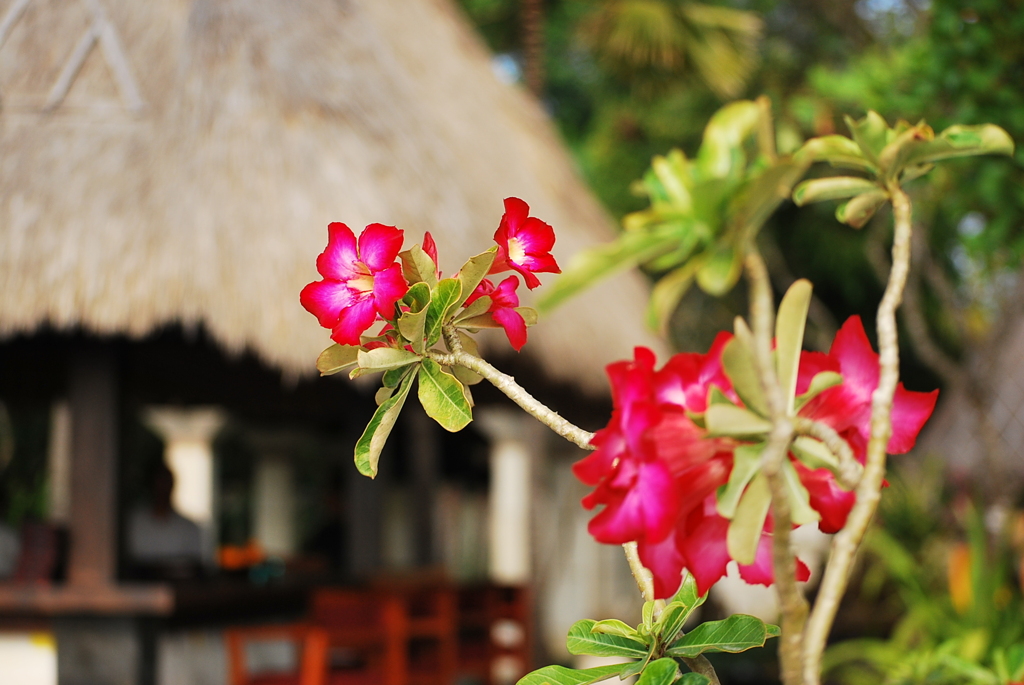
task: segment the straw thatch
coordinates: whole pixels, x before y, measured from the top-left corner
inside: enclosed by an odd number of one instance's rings
[[[373,220],[403,227],[411,244],[429,229],[437,239],[445,271],[489,245],[507,194],[521,197],[557,230],[559,260],[614,233],[609,220],[582,184],[543,111],[521,89],[501,84],[492,73],[487,52],[447,0],[3,0],[0,11],[0,336],[30,332],[44,325],[139,336],[171,323],[200,324],[228,350],[250,350],[289,373],[306,373],[329,339],[297,302],[299,288],[317,277],[313,260],[326,242],[326,223],[341,219],[357,230]],[[651,341],[641,328],[644,282],[634,274],[603,284],[533,329],[525,353],[535,354],[550,373],[594,389],[603,385],[601,365]]]

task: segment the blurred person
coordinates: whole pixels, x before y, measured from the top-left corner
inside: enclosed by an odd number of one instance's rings
[[[202,534],[198,525],[174,510],[172,502],[175,480],[171,471],[162,460],[152,478],[152,502],[147,506],[141,506],[132,511],[129,518],[127,536],[128,557],[134,575],[152,579],[182,579],[198,576],[203,569]]]

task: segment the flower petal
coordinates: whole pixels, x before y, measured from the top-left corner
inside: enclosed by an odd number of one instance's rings
[[[527,327],[524,319],[520,313],[510,308],[500,308],[493,311],[492,315],[495,321],[500,324],[505,331],[510,343],[514,350],[520,351],[527,341]]]
[[[305,309],[316,316],[320,325],[326,328],[333,328],[337,323],[343,309],[349,306],[352,301],[352,293],[344,282],[332,280],[324,280],[311,283],[304,287],[300,294],[300,302]]]
[[[774,583],[774,573],[772,553],[772,547],[773,537],[768,534],[762,534],[756,554],[754,563],[749,565],[738,565],[738,569],[742,579],[748,583],[769,586]],[[796,562],[796,580],[803,583],[810,578],[810,569],[797,557]]]
[[[701,519],[691,532],[681,540],[680,548],[686,561],[686,567],[691,573],[696,581],[698,593],[702,595],[724,575],[730,558],[728,552],[726,538],[729,521],[719,515],[711,515]]]
[[[930,392],[917,392],[905,390],[901,382],[896,389],[891,416],[892,422],[892,434],[887,447],[888,452],[894,454],[904,454],[914,447],[918,434],[933,412],[938,396],[938,390]]]
[[[385,319],[391,319],[395,316],[394,308],[395,302],[405,296],[409,286],[405,281],[400,264],[393,264],[387,268],[377,272],[373,278],[373,299],[377,312]]]
[[[630,541],[642,539],[657,542],[669,534],[675,522],[677,511],[675,507],[677,500],[674,481],[665,466],[659,462],[638,463],[628,461],[620,466],[620,471],[629,466],[635,467],[635,477],[629,490],[616,490],[609,499],[604,509],[589,522],[588,529],[592,536],[600,542],[612,544],[623,544]]]
[[[810,506],[822,516],[818,524],[821,531],[829,534],[838,532],[845,525],[848,515],[856,500],[855,492],[843,490],[838,485],[833,474],[825,468],[811,470],[797,460],[793,463],[801,482],[808,491]]]
[[[529,255],[538,256],[542,253],[549,253],[555,243],[555,236],[553,228],[545,222],[535,217],[529,217],[514,229],[514,235],[519,241],[524,251]]]
[[[819,373],[826,371],[840,372],[840,368],[837,360],[824,353],[809,351],[803,351],[800,356],[796,394],[800,395],[808,391],[812,380]]]
[[[732,337],[729,332],[721,332],[717,336],[707,355],[695,353],[679,353],[673,356],[655,376],[655,391],[659,401],[674,404],[696,413],[701,413],[706,410],[707,396],[711,385],[715,385],[726,394],[736,399],[731,384],[721,365],[721,352]]]
[[[317,259],[317,268],[320,274],[327,278],[342,281],[346,281],[357,275],[356,266],[357,257],[355,236],[348,226],[339,222],[331,222],[328,227],[329,238],[327,246]]]
[[[369,328],[376,319],[377,313],[372,297],[366,297],[361,300],[342,310],[340,317],[331,334],[332,340],[343,345],[360,345],[360,335]]]
[[[398,254],[401,250],[404,238],[404,231],[395,227],[375,223],[367,226],[359,237],[359,256],[361,260],[369,269],[371,273],[379,272],[391,266],[395,261]]]
[[[663,599],[672,596],[678,589],[681,583],[684,558],[678,547],[676,534],[670,534],[662,541],[655,543],[644,540],[638,541],[638,550],[640,558],[643,564],[653,574],[655,599]]]
[[[871,393],[877,388],[879,381],[879,359],[870,344],[859,316],[851,316],[843,325],[836,335],[830,350],[829,355],[838,360],[844,381],[843,385],[855,390],[859,396],[869,402]]]

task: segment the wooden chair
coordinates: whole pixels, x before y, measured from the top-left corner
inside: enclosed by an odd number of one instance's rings
[[[326,681],[328,685],[359,685],[366,682],[375,685],[408,685],[408,658],[407,649],[409,622],[403,597],[389,594],[380,594],[364,589],[319,589],[312,594],[310,610],[310,622],[325,633],[328,646],[325,662]]]
[[[228,655],[230,685],[326,685],[326,667],[328,648],[328,638],[326,630],[307,624],[286,625],[270,625],[228,628],[225,632]],[[294,644],[298,653],[298,672],[288,673],[271,672],[251,674],[246,656],[246,644],[284,640]]]

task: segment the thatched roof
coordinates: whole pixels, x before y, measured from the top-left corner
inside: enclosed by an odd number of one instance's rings
[[[574,252],[614,234],[609,219],[582,183],[542,108],[520,89],[500,83],[492,72],[487,51],[448,0],[5,0],[0,12],[0,337],[47,326],[140,336],[171,323],[200,324],[230,351],[248,349],[291,374],[311,372],[316,355],[330,340],[298,303],[299,288],[317,277],[313,260],[326,243],[326,223],[340,219],[357,230],[374,220],[405,227],[410,245],[429,229],[437,239],[444,269],[450,274],[462,259],[489,246],[506,195],[520,196],[558,232],[555,254],[564,263]],[[646,290],[638,274],[602,284],[535,328],[524,354],[535,354],[549,372],[593,388],[602,385],[601,364],[629,355],[634,344],[652,344],[640,321]]]

